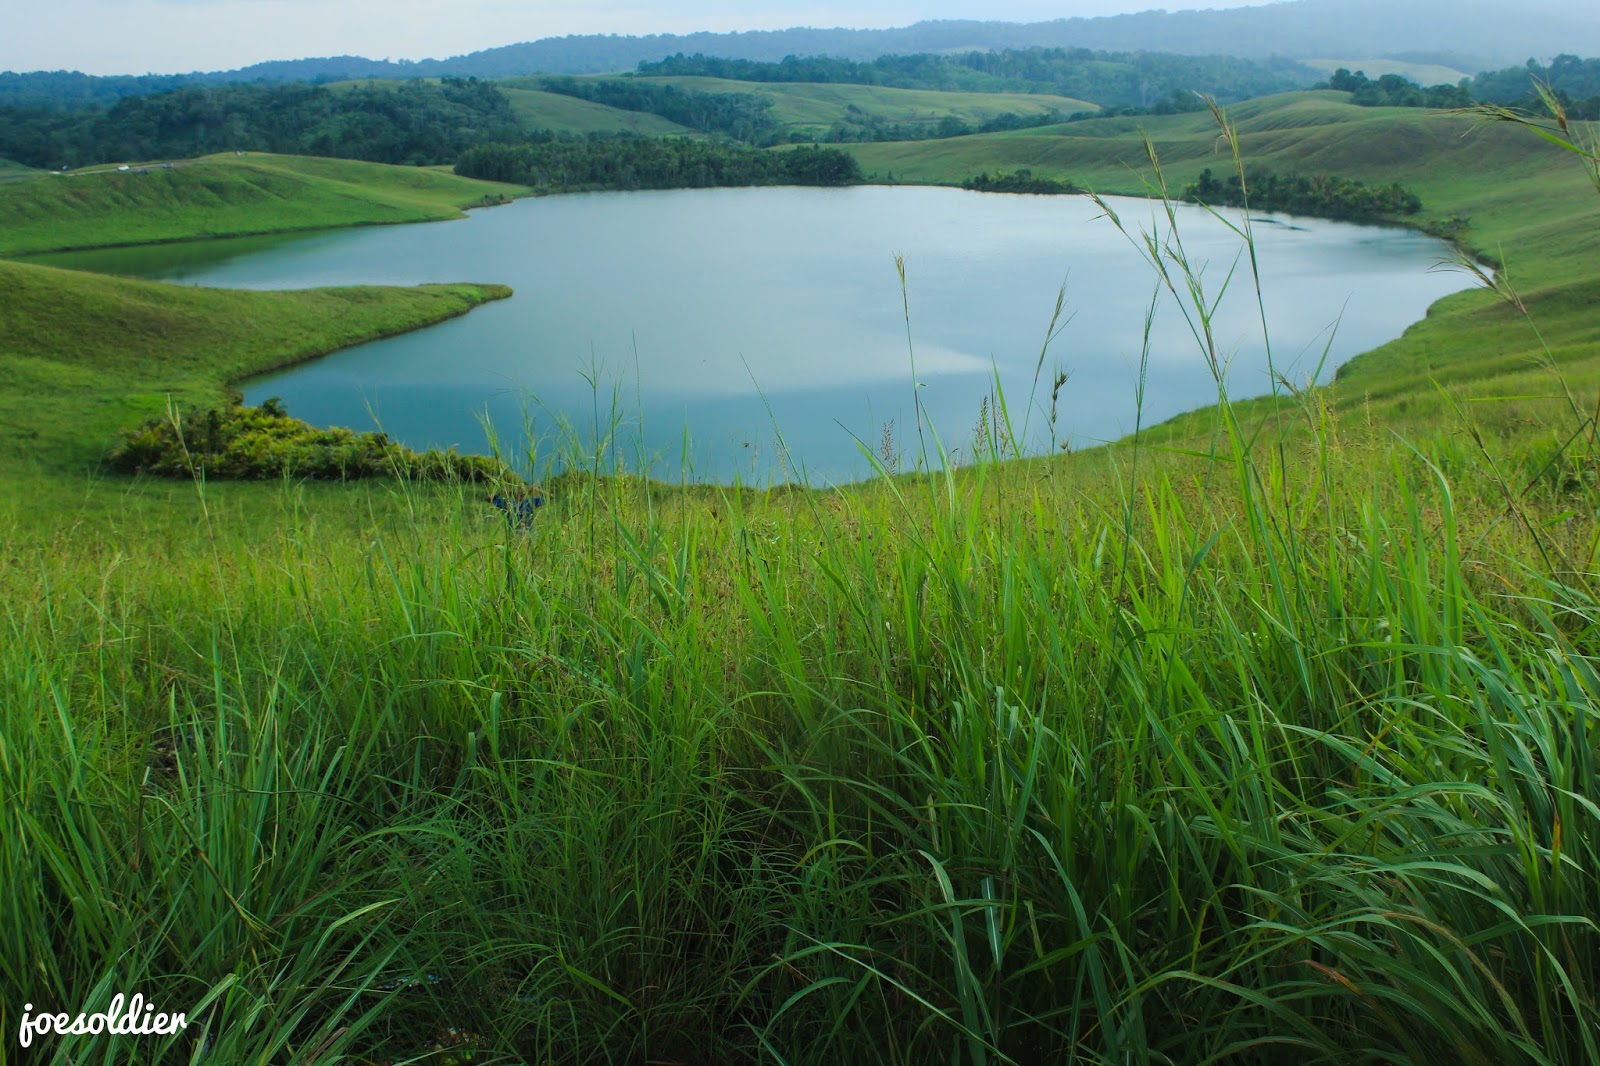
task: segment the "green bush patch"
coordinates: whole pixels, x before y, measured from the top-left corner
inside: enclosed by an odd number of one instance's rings
[[[1047,194],[1080,194],[1083,190],[1071,182],[1044,177],[1036,177],[1029,168],[1020,168],[1014,172],[990,175],[987,171],[963,181],[962,188],[972,191],[1014,193]]]
[[[1243,181],[1237,173],[1219,181],[1207,167],[1196,181],[1185,188],[1184,199],[1212,205],[1245,206],[1256,209],[1344,220],[1372,220],[1415,215],[1423,208],[1420,199],[1397,182],[1382,186],[1375,186],[1333,175],[1282,175],[1258,169],[1247,169]]]
[[[487,457],[457,454],[454,450],[415,452],[379,432],[358,432],[344,427],[317,428],[290,416],[276,397],[255,408],[238,404],[193,411],[187,416],[150,419],[127,433],[107,458],[111,468],[122,473],[187,478],[203,475],[210,479],[257,480],[290,477],[320,480],[345,480],[398,476],[416,480],[436,480],[471,483],[512,480],[515,476],[503,462]]]

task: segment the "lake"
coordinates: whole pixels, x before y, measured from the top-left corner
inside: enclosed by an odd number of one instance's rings
[[[41,262],[204,285],[261,288],[466,281],[509,283],[517,295],[430,329],[357,347],[244,385],[248,403],[278,395],[292,414],[317,424],[382,429],[411,446],[486,451],[490,424],[504,450],[521,454],[530,439],[536,467],[604,451],[606,462],[672,479],[836,482],[871,475],[870,453],[909,468],[937,438],[956,463],[973,457],[976,427],[994,417],[997,384],[1015,434],[1031,453],[1116,439],[1134,430],[1144,360],[1143,425],[1216,401],[1217,388],[1188,321],[1141,253],[1087,198],[984,194],[938,187],[773,188],[582,194],[523,200],[460,221],[78,253],[41,258]],[[1438,298],[1469,285],[1463,274],[1432,269],[1448,250],[1443,243],[1407,230],[1263,215],[1254,225],[1274,368],[1296,385],[1398,335]],[[1241,238],[1199,208],[1178,208],[1178,234],[1211,299],[1225,288],[1213,325],[1233,397],[1271,391],[1260,311]],[[1114,197],[1110,202],[1128,227],[1169,236],[1159,203]],[[1067,292],[1061,328],[1040,359],[1061,285]],[[1066,373],[1052,419],[1051,386],[1057,373]],[[1146,355],[1144,320],[1155,299]]]

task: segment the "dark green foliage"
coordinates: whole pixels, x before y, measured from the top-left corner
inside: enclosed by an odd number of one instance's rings
[[[1465,78],[1460,85],[1439,85],[1423,88],[1415,82],[1396,74],[1386,74],[1375,80],[1369,80],[1364,72],[1340,68],[1328,79],[1327,88],[1352,93],[1352,102],[1360,106],[1412,107],[1439,109],[1460,108],[1471,106],[1473,99]]]
[[[680,54],[658,62],[639,64],[640,74],[707,76],[755,82],[845,83],[921,89],[994,92],[1011,91],[1049,92],[1086,100],[1111,108],[1150,108],[1199,91],[1225,102],[1310,86],[1317,73],[1299,64],[1281,60],[1258,61],[1225,56],[1185,56],[1156,53],[1098,52],[1083,48],[1015,48],[996,51],[973,51],[955,55],[890,55],[867,62],[820,56],[788,57],[777,64]]]
[[[1083,191],[1072,183],[1044,177],[1035,177],[1029,168],[1021,168],[1011,173],[999,173],[992,176],[985,172],[964,181],[961,187],[972,191],[1010,193],[1050,194],[1075,194]]]
[[[414,452],[380,433],[358,432],[345,428],[318,429],[290,416],[275,397],[255,408],[239,405],[196,411],[181,419],[158,418],[129,431],[108,457],[109,467],[120,473],[187,478],[202,474],[209,479],[256,480],[288,477],[319,480],[353,480],[365,478],[402,476],[417,480],[480,482],[504,480],[513,476],[498,460],[448,451]]]
[[[1208,167],[1184,190],[1184,199],[1216,206],[1247,206],[1254,210],[1273,211],[1344,220],[1377,220],[1418,214],[1422,201],[1398,183],[1382,186],[1374,186],[1332,175],[1282,175],[1253,169],[1246,172],[1244,183],[1236,173],[1219,181]]]
[[[520,128],[505,96],[489,82],[447,79],[439,85],[419,82],[333,89],[308,85],[204,87],[188,87],[157,95],[126,98],[105,111],[62,112],[0,108],[0,155],[45,169],[108,161],[183,158],[234,150],[325,156],[396,164],[427,165],[449,162],[471,143],[515,136]]]
[[[848,185],[863,180],[855,158],[837,149],[801,148],[790,151],[765,151],[743,146],[683,138],[650,138],[628,135],[591,135],[584,137],[550,137],[522,143],[478,144],[463,154],[455,169],[458,175],[529,185],[545,191],[613,189],[623,190],[766,185]]]
[[[747,143],[767,145],[777,143],[781,138],[781,127],[770,115],[772,101],[748,94],[699,92],[674,86],[616,79],[582,80],[571,78],[547,78],[539,83],[543,90],[582,99],[623,110],[654,114],[692,129],[724,135]]]
[[[1534,87],[1536,81],[1546,83],[1565,107],[1570,118],[1600,120],[1600,58],[1583,59],[1569,53],[1555,56],[1548,67],[1531,58],[1524,66],[1480,73],[1472,81],[1472,94],[1479,101],[1517,107],[1537,112],[1544,110]]]
[[[112,104],[126,97],[169,91],[191,84],[191,79],[185,75],[94,76],[75,71],[17,73],[10,71],[0,71],[0,106],[45,109],[73,109]]]

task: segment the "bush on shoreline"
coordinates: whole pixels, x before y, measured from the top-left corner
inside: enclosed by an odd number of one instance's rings
[[[1078,194],[1084,191],[1071,182],[1042,177],[1035,177],[1029,168],[1021,168],[1014,172],[1008,173],[1001,172],[994,175],[985,172],[963,181],[962,188],[971,191],[1006,193],[1020,193],[1054,195]]]
[[[255,408],[237,404],[192,412],[186,417],[153,419],[128,432],[107,458],[113,471],[185,479],[202,473],[210,479],[259,480],[289,476],[319,480],[346,480],[399,476],[426,481],[487,482],[513,477],[505,464],[491,458],[433,450],[417,453],[378,432],[358,432],[344,427],[321,429],[289,416],[276,397]]]
[[[1185,188],[1183,199],[1215,206],[1244,206],[1263,211],[1276,211],[1341,220],[1367,220],[1417,215],[1422,207],[1421,200],[1398,183],[1377,187],[1334,175],[1283,175],[1256,169],[1246,170],[1243,182],[1237,173],[1219,181],[1207,167],[1196,181]]]

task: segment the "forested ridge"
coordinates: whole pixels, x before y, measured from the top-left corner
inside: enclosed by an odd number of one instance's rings
[[[1028,48],[968,52],[957,55],[891,55],[864,62],[826,56],[788,57],[774,64],[681,53],[658,62],[640,63],[637,73],[649,76],[703,76],[764,83],[833,83],[950,91],[1051,93],[1081,99],[1109,108],[1150,107],[1176,93],[1204,92],[1225,102],[1306,87],[1318,80],[1317,72],[1294,61],[1241,59],[1229,56],[1190,56],[1151,52],[1099,52],[1082,48]]]
[[[652,138],[623,134],[549,137],[516,143],[480,144],[466,151],[455,169],[462,176],[527,185],[543,191],[622,190],[765,185],[846,185],[863,179],[855,158],[837,149],[805,147],[787,151],[767,151],[739,145],[686,138]]]
[[[420,81],[393,84],[328,87],[306,85],[187,87],[156,95],[125,98],[104,111],[64,112],[35,108],[0,108],[0,155],[39,168],[54,169],[107,161],[182,158],[235,150],[326,156],[396,164],[431,165],[451,163],[472,143],[517,137],[521,129],[504,95],[492,83],[469,79],[447,79],[437,84]]]

